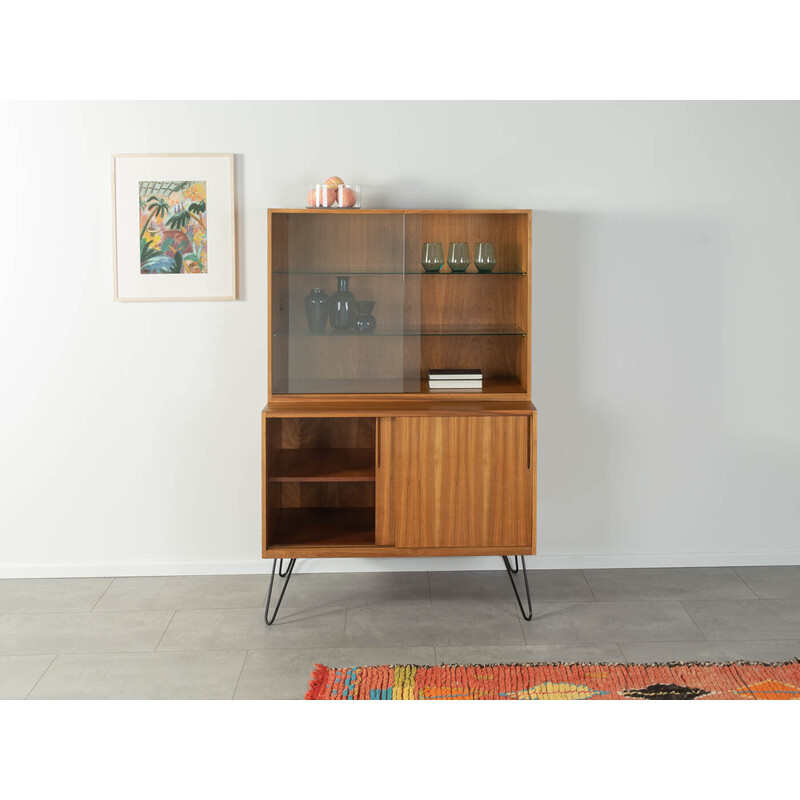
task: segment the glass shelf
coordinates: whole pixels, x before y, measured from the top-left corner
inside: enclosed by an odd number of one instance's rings
[[[352,337],[363,339],[381,337],[452,336],[526,336],[526,332],[516,324],[506,325],[490,325],[460,326],[437,325],[381,329],[379,320],[377,329],[371,334],[360,334],[350,330],[337,331],[329,330],[324,333],[313,333],[305,329],[294,330],[280,329],[272,335],[279,337],[290,337],[337,338]]]
[[[351,267],[343,267],[341,268],[331,268],[323,270],[300,270],[296,269],[286,270],[274,270],[272,275],[286,275],[297,277],[315,275],[346,276],[350,277],[362,275],[402,275],[406,272],[400,268],[378,268],[366,270],[362,269],[355,269]]]
[[[417,274],[426,276],[445,275],[482,275],[487,276],[510,275],[526,275],[526,272],[518,269],[504,270],[497,270],[490,272],[483,272],[470,269],[465,272],[455,272],[443,269],[438,272],[410,272],[406,274],[416,275]]]
[[[481,272],[474,270],[469,270],[465,272],[454,272],[443,269],[439,272],[428,272],[413,270],[391,269],[355,270],[351,268],[343,268],[338,270],[279,270],[273,271],[273,276],[286,275],[293,277],[312,276],[334,276],[344,275],[351,277],[365,275],[395,275],[418,276],[453,275],[482,275],[487,276],[510,275],[527,275],[525,271],[516,269],[487,272]]]

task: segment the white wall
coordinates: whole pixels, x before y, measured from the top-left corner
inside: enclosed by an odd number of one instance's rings
[[[525,103],[239,103],[48,103],[0,106],[3,160],[0,316],[0,575],[81,575],[261,571],[259,415],[266,396],[266,208],[301,205],[304,184],[335,173],[364,186],[364,204],[373,207],[517,207],[534,209],[534,399],[540,411],[538,567],[800,563],[800,314],[800,108],[799,104]],[[110,154],[120,152],[236,152],[241,298],[238,302],[115,304],[112,299]],[[304,562],[303,570],[499,567],[499,559],[407,560]]]

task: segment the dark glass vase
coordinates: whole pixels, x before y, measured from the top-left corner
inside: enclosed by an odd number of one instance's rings
[[[307,319],[310,332],[315,333],[324,333],[326,326],[328,316],[329,304],[329,297],[319,288],[312,288],[311,292],[307,295],[304,302]]]
[[[333,328],[337,330],[347,330],[353,328],[355,295],[349,291],[349,276],[337,276],[338,290],[331,295],[329,302],[329,313],[330,323]]]
[[[353,326],[357,334],[373,334],[377,326],[377,322],[375,318],[371,313],[375,305],[375,301],[356,301],[355,304],[356,311]]]

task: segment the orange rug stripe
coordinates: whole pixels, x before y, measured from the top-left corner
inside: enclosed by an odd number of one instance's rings
[[[654,699],[659,700],[800,700],[800,659],[787,662],[685,662],[638,664],[555,662],[549,663],[427,666],[392,665],[332,668],[319,664],[315,665],[305,699],[314,700],[608,700]]]

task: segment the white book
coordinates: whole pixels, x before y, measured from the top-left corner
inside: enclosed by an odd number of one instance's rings
[[[429,387],[429,393],[482,393],[482,388],[451,388]]]
[[[482,379],[472,380],[435,380],[431,379],[429,382],[429,389],[474,389],[478,390],[482,389]]]
[[[429,381],[436,380],[476,380],[480,381],[482,378],[482,373],[480,369],[430,369],[428,372]]]

